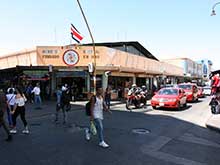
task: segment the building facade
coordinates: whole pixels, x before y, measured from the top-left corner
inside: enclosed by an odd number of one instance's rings
[[[115,43],[104,43],[96,44],[96,56],[94,56],[93,48],[91,44],[59,46],[38,46],[34,49],[13,53],[0,58],[0,71],[1,81],[4,82],[11,81],[9,82],[20,83],[24,86],[30,83],[34,84],[40,81],[43,91],[48,85],[52,94],[59,84],[67,84],[71,87],[76,98],[85,98],[89,93],[93,91],[93,77],[89,71],[88,64],[94,63],[96,61],[96,85],[105,88],[110,85],[112,89],[112,98],[124,97],[128,88],[135,82],[138,86],[147,85],[148,89],[151,90],[154,83],[157,85],[165,78],[169,78],[172,83],[176,83],[178,77],[183,77],[184,72],[182,68],[174,65],[163,62],[161,62],[148,51],[143,46],[137,42],[119,42]],[[109,75],[105,75],[108,70]]]
[[[202,77],[203,79],[203,65],[200,63],[194,61],[188,58],[176,58],[172,59],[168,59],[164,60],[163,61],[176,66],[182,67],[184,71],[184,75],[185,79],[186,80],[190,81],[196,79],[200,81],[201,82]]]

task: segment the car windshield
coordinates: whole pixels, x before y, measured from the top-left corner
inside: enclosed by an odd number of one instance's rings
[[[157,93],[160,95],[178,95],[178,90],[176,89],[162,89]]]
[[[192,89],[192,85],[187,85],[183,84],[185,85],[178,85],[178,87],[186,90],[191,90]]]

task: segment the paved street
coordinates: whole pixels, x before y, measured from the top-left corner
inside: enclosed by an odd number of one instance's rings
[[[50,112],[53,112],[54,106],[52,102],[48,105],[44,105],[43,110],[35,110],[28,107],[28,117],[31,131],[31,135],[22,135],[21,132],[14,136],[13,142],[9,143],[4,142],[3,131],[0,129],[0,145],[1,165],[13,165],[17,164],[28,165],[30,164],[35,165],[43,164],[41,165],[82,165],[86,164],[103,165],[107,164],[120,165],[130,165],[161,164],[165,165],[180,164],[214,164],[218,165],[220,161],[219,152],[220,154],[220,134],[205,128],[205,123],[211,114],[208,106],[209,98],[206,98],[197,103],[190,103],[187,108],[180,111],[158,109],[153,111],[150,106],[145,109],[136,109],[131,112],[127,111],[124,104],[116,104],[112,107],[113,111],[112,115],[106,113],[104,124],[106,141],[110,144],[110,148],[106,149],[100,148],[97,144],[97,137],[93,137],[88,143],[84,138],[84,129],[87,125],[88,121],[84,114],[82,105],[74,105],[72,110],[69,114],[69,123],[66,125],[53,123],[54,115]],[[132,129],[144,129],[138,134],[132,131]],[[17,124],[21,126],[21,121]],[[22,126],[17,129],[22,129]]]

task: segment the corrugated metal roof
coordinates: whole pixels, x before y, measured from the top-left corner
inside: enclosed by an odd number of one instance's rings
[[[155,60],[159,61],[156,57],[152,55],[149,51],[138,42],[136,41],[130,41],[128,42],[107,42],[99,43],[95,43],[95,46],[104,46],[112,48],[116,47],[125,46],[132,46],[142,53],[145,57]],[[87,43],[89,44],[82,44],[82,46],[90,46],[94,45],[91,43]]]

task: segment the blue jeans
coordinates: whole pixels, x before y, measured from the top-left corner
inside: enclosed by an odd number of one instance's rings
[[[12,116],[10,112],[12,110],[13,110],[13,105],[10,105],[11,109],[11,110],[7,107],[7,112],[8,122],[11,127],[13,124],[12,120]]]
[[[41,107],[41,101],[42,103],[40,95],[35,95],[35,105],[36,103],[37,107]]]
[[[99,142],[100,142],[104,141],[103,130],[103,128],[102,119],[97,119],[99,118],[95,119],[94,118],[95,125],[96,127],[99,140]]]
[[[105,101],[106,106],[110,109],[110,103],[111,99],[110,98],[106,98]]]

